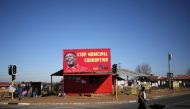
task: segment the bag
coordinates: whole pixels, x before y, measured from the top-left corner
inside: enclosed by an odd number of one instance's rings
[[[27,92],[26,90],[22,92],[22,96],[26,96]]]

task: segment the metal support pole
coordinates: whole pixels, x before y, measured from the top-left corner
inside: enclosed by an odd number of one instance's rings
[[[51,96],[52,94],[52,74],[51,76]]]
[[[11,93],[12,97],[11,95],[12,101],[14,97],[13,96],[13,92],[14,80],[12,80],[12,85],[11,90],[12,88],[12,95]]]
[[[171,90],[171,71],[170,68],[171,70],[170,65],[171,59],[171,55],[172,54],[168,53],[168,65],[169,73],[168,77],[169,81],[169,90]]]
[[[169,72],[170,74],[170,59],[168,59],[168,64]]]

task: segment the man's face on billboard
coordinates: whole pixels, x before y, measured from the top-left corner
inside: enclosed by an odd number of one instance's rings
[[[76,55],[73,53],[68,53],[65,55],[65,59],[69,67],[74,67],[72,66],[76,65]]]

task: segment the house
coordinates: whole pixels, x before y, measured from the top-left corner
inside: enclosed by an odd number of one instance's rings
[[[173,84],[174,89],[175,88],[182,87],[190,87],[190,75],[176,75],[176,76],[172,78]]]
[[[11,84],[11,82],[0,82],[0,92],[9,92],[9,87]]]

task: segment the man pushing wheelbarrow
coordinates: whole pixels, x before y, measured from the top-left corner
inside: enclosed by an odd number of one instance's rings
[[[166,106],[165,105],[159,104],[151,104],[151,105],[147,102],[146,97],[146,92],[145,87],[141,87],[141,89],[138,95],[138,102],[139,104],[138,109],[149,109],[147,108],[154,109],[162,109]]]

